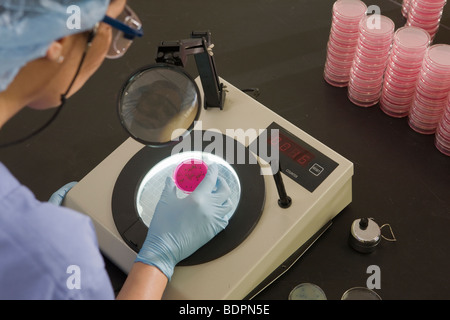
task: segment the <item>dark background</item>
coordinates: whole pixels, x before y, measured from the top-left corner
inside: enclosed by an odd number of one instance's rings
[[[369,108],[356,107],[346,98],[346,88],[334,88],[322,80],[333,0],[265,0],[191,1],[129,0],[130,4],[144,22],[145,38],[137,40],[121,60],[107,60],[79,93],[72,97],[56,122],[42,134],[18,146],[0,150],[0,159],[22,183],[28,186],[40,200],[47,200],[52,193],[68,182],[80,180],[124,141],[128,137],[120,126],[116,113],[116,99],[121,86],[131,72],[154,61],[157,44],[163,40],[187,39],[192,30],[208,30],[212,32],[217,69],[220,76],[238,88],[258,87],[261,93],[257,100],[347,158],[354,163],[353,202],[339,214],[331,227],[291,270],[258,297],[262,299],[287,299],[290,291],[299,283],[310,282],[320,285],[329,299],[340,299],[343,292],[353,286],[366,286],[369,265],[379,265],[381,272],[381,289],[375,291],[384,299],[450,299],[450,157],[441,154],[434,146],[434,135],[420,135],[408,127],[406,118],[397,119],[387,116],[376,106]],[[365,255],[352,250],[347,243],[351,222],[360,217],[373,217],[379,224],[390,223],[398,241],[393,243],[382,240],[376,251]],[[38,120],[45,121],[53,111],[39,112],[24,110],[2,129],[1,142],[31,130]],[[401,14],[400,0],[366,0],[366,5],[379,5],[383,13],[395,21],[397,29],[406,21]],[[450,5],[447,5],[435,43],[450,43]],[[115,291],[120,289],[126,276],[107,261],[107,265]],[[192,57],[187,68],[196,77],[195,63]]]

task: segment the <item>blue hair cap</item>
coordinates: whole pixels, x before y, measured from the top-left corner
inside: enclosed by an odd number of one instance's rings
[[[103,19],[109,4],[110,0],[1,0],[0,5],[0,92],[6,89],[23,66],[33,60],[45,56],[50,44],[54,41],[67,36],[92,29],[95,25]]]

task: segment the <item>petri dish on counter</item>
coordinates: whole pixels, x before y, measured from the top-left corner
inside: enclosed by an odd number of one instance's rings
[[[374,291],[370,289],[363,287],[356,287],[348,289],[343,295],[342,294],[341,300],[382,300],[380,296]]]
[[[314,284],[310,283],[303,283],[298,285],[290,292],[288,300],[327,300],[326,296],[322,289],[318,286]]]

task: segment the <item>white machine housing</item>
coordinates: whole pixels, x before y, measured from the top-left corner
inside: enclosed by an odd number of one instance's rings
[[[311,193],[283,173],[283,179],[287,193],[292,199],[292,205],[285,210],[278,205],[278,193],[272,176],[265,175],[266,199],[262,216],[251,234],[236,248],[227,254],[210,262],[192,266],[177,266],[173,276],[164,293],[164,299],[243,299],[281,264],[348,205],[352,200],[352,186],[353,164],[343,157],[229,83],[223,81],[228,92],[223,110],[215,109],[202,110],[199,120],[203,130],[216,129],[225,134],[226,129],[266,129],[273,121],[337,163],[337,168]],[[111,199],[117,178],[128,161],[140,150],[147,147],[129,138],[76,185],[66,196],[64,205],[86,214],[93,220],[101,252],[126,273],[129,273],[137,254],[121,239],[114,222],[111,207]],[[196,82],[201,90],[201,84],[197,78]]]

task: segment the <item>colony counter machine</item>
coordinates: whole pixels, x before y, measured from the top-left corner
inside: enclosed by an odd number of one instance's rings
[[[120,104],[123,122],[134,139],[129,138],[75,186],[66,197],[64,205],[89,215],[93,219],[101,251],[124,272],[128,273],[143,242],[155,208],[163,190],[166,177],[172,176],[176,179],[175,171],[193,159],[200,161],[199,174],[214,162],[218,165],[220,175],[230,186],[234,213],[227,228],[208,243],[178,265],[164,295],[164,299],[250,299],[276,279],[298,259],[330,225],[333,218],[351,202],[353,166],[349,161],[232,85],[217,77],[211,52],[209,34],[193,33],[192,40],[161,46],[157,55],[165,63],[174,58],[183,64],[187,53],[195,55],[200,77],[193,81],[184,73],[164,64],[162,70],[156,72],[150,67],[133,75],[124,87]],[[164,118],[168,115],[160,110],[148,112],[147,105],[164,105],[163,110],[176,109],[163,126],[151,122],[150,118]],[[173,128],[182,126],[186,129],[179,134],[183,139],[173,139]],[[200,112],[199,102],[204,98],[206,109]],[[179,183],[179,197],[188,196]],[[150,139],[157,148],[147,146]],[[174,101],[183,107],[173,107]],[[158,93],[156,99],[151,90]]]

